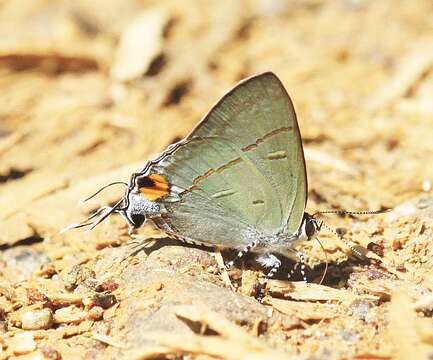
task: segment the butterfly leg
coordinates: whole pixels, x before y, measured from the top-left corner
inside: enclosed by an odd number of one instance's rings
[[[307,282],[307,278],[305,272],[305,255],[301,252],[298,251],[296,254],[300,260],[300,271],[303,278],[303,281]]]
[[[243,248],[243,249],[239,251],[236,257],[225,264],[224,269],[225,270],[229,270],[234,264],[237,260],[241,258],[245,255],[247,254],[258,245],[259,241],[258,240],[254,240]]]
[[[227,272],[234,264],[237,260],[241,258],[248,253],[255,247],[256,247],[259,242],[260,241],[253,241],[250,243],[241,250],[238,253],[236,257],[225,264],[223,259],[220,253],[219,252],[220,261],[218,261],[218,257],[216,258],[220,273],[221,273],[224,282],[229,285],[232,289],[233,290],[235,290],[235,288],[232,284],[230,280],[229,276]]]
[[[262,256],[257,259],[258,262],[267,268],[271,268],[265,276],[264,282],[261,287],[260,291],[257,297],[257,299],[261,302],[263,299],[265,290],[269,279],[273,278],[282,264],[280,260],[275,256],[271,254],[267,254],[267,255]]]
[[[300,267],[300,271],[303,278],[303,281],[307,282],[307,279],[305,271],[305,256],[303,252],[298,251],[294,254],[298,257],[299,261],[295,263],[294,267],[290,271],[287,275],[287,279],[290,280],[290,279],[298,268],[299,267]]]

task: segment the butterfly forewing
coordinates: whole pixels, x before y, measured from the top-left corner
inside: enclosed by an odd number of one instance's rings
[[[160,173],[168,179],[172,192],[178,194],[162,200],[168,212],[154,221],[157,225],[178,236],[200,242],[227,246],[240,245],[241,233],[250,226],[269,234],[281,232],[292,234],[298,230],[305,209],[307,184],[301,140],[293,106],[282,84],[273,73],[265,73],[246,80],[238,85],[220,100],[174,153],[153,166],[149,171]]]

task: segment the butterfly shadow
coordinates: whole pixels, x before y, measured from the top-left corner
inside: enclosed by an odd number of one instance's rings
[[[214,251],[214,248],[203,245],[195,244],[188,243],[180,240],[168,237],[161,237],[155,238],[152,237],[148,238],[138,238],[128,243],[124,246],[129,247],[130,251],[121,259],[122,262],[131,257],[133,257],[143,251],[147,256],[156,251],[168,246],[177,246],[187,248],[192,248],[209,251]]]
[[[368,266],[372,264],[371,259],[366,257],[362,259],[357,257],[350,256],[347,260],[343,261],[322,262],[314,266],[305,265],[305,274],[308,283],[313,283],[320,284],[325,286],[334,287],[340,286],[347,283],[353,273],[357,271],[356,268]],[[280,254],[278,256],[282,263],[278,271],[272,279],[287,281],[305,281],[299,267],[293,272],[291,271],[297,267],[297,261]],[[243,262],[242,267],[248,269],[252,269],[266,272],[261,265],[254,260],[257,254],[249,254]],[[289,278],[287,274],[291,274]]]
[[[362,259],[355,257],[350,257],[342,262],[329,262],[326,266],[326,261],[312,267],[305,263],[305,275],[308,282],[319,283],[323,277],[322,285],[332,287],[339,286],[343,283],[347,283],[351,275],[355,270],[356,267],[372,264],[368,258]],[[193,244],[189,243],[169,237],[153,238],[137,239],[126,244],[129,249],[125,250],[125,255],[119,260],[122,262],[137,255],[143,251],[148,256],[155,251],[159,250],[167,246],[176,246],[201,250],[212,252],[216,251],[215,247],[198,244]],[[268,271],[255,260],[259,254],[252,252],[235,262],[234,268],[241,270],[255,270],[265,273]],[[296,266],[296,261],[279,253],[278,256],[282,263],[274,278],[278,280],[288,280],[288,275]],[[221,252],[225,262],[235,258],[238,250],[234,249],[224,249]],[[290,281],[303,281],[303,277],[299,268],[290,275]],[[323,275],[326,270],[325,276]]]

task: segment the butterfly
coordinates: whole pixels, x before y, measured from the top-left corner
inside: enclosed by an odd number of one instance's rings
[[[84,223],[71,225],[68,229],[86,226],[95,227],[112,213],[120,213],[133,230],[150,221],[170,237],[194,244],[212,246],[218,249],[237,249],[237,259],[252,251],[257,255],[257,261],[268,270],[266,280],[273,277],[281,265],[280,255],[300,261],[302,274],[305,280],[304,255],[296,249],[297,243],[314,239],[324,223],[305,211],[308,191],[306,168],[301,137],[293,104],[282,83],[274,73],[267,72],[245,79],[220,99],[185,139],[169,146],[160,156],[146,163],[141,171],[132,174],[124,196],[114,206],[101,208]],[[233,259],[224,266],[229,269],[234,263]]]

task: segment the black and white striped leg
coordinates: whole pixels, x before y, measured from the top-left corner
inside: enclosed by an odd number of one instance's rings
[[[237,260],[241,258],[245,255],[247,254],[258,245],[259,242],[255,240],[247,245],[246,247],[239,251],[236,257],[225,264],[224,269],[219,269],[222,270],[229,270],[234,264]]]
[[[298,251],[296,254],[298,257],[300,261],[300,271],[303,278],[303,281],[307,282],[307,279],[305,271],[305,255],[301,252]]]
[[[307,282],[307,279],[305,271],[305,256],[301,251],[300,253],[299,251],[294,254],[298,257],[299,261],[295,263],[294,267],[290,271],[287,275],[287,279],[290,280],[293,275],[298,268],[300,267],[300,272],[303,278],[303,281]]]
[[[257,299],[262,302],[264,295],[264,291],[266,288],[267,284],[269,280],[270,279],[274,277],[281,265],[281,261],[275,256],[271,254],[267,254],[261,256],[257,258],[257,261],[262,265],[267,268],[270,268],[269,272],[265,275],[264,283],[262,285],[259,294],[257,295]]]

